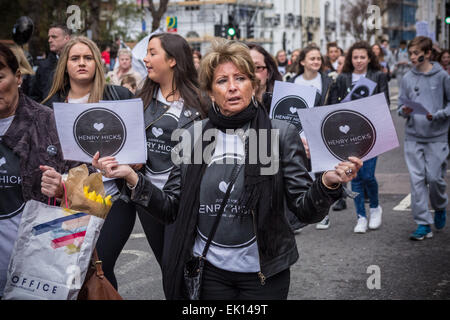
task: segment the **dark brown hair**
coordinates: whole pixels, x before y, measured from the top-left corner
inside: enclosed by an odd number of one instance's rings
[[[276,62],[274,58],[261,46],[257,44],[253,43],[248,43],[250,44],[247,44],[250,50],[255,50],[264,56],[264,62],[267,68],[268,76],[267,82],[266,85],[266,92],[272,92],[274,88],[274,85],[275,81],[282,81],[282,77],[279,71],[278,70]]]
[[[17,59],[12,50],[5,45],[1,43],[0,44],[0,69],[2,69],[6,67],[10,69],[14,75],[15,74],[19,68],[19,64]]]
[[[173,68],[174,73],[173,80],[173,86],[171,95],[178,91],[182,99],[184,100],[184,104],[200,112],[203,117],[206,113],[204,106],[200,101],[200,94],[197,71],[194,65],[192,51],[186,40],[178,34],[168,33],[159,33],[151,36],[149,42],[154,38],[158,38],[161,42],[161,46],[165,52],[167,59],[171,58],[175,59],[176,64]],[[147,108],[152,100],[154,95],[159,89],[159,84],[147,77],[142,88],[138,93],[137,97],[142,98],[145,108]]]
[[[427,37],[423,36],[418,36],[409,42],[408,47],[408,52],[411,47],[415,46],[419,47],[419,49],[425,53],[430,52],[433,50],[433,44],[431,39]]]
[[[323,70],[324,66],[324,59],[320,51],[320,48],[316,46],[310,46],[312,45],[308,46],[301,51],[298,60],[298,66],[299,64],[298,71],[299,69],[298,75],[300,75],[304,73],[304,66],[300,63],[305,60],[307,54],[312,51],[318,51],[321,57],[321,67],[319,71],[319,72]]]
[[[377,58],[373,52],[373,51],[368,43],[364,41],[361,41],[354,43],[350,48],[347,53],[342,71],[342,73],[353,73],[354,69],[354,67],[352,63],[352,55],[354,50],[363,49],[367,51],[368,57],[370,61],[368,66],[368,70],[377,71],[381,70],[382,69],[380,64],[379,63]]]
[[[128,84],[134,89],[137,87],[137,82],[135,77],[131,75],[127,75],[123,77],[121,81],[121,86]]]
[[[327,43],[327,54],[329,50],[329,49],[334,47],[342,50],[342,49],[338,47],[337,42],[329,42],[331,43]]]

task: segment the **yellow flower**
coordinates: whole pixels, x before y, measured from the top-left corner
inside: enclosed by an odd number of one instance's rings
[[[97,196],[95,191],[91,191],[93,192],[88,193],[88,199],[94,201],[95,201]]]
[[[113,205],[112,204],[111,200],[109,199],[111,199],[111,195],[107,195],[109,196],[105,197],[105,204],[109,206]]]

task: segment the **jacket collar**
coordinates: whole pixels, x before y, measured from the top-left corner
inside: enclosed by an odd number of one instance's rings
[[[19,92],[19,100],[17,108],[15,112],[13,121],[11,125],[5,134],[3,138],[6,143],[10,147],[14,146],[20,139],[28,131],[35,119],[38,111],[35,105],[36,103],[20,91]]]
[[[151,102],[149,106],[144,110],[145,123],[146,127],[153,121],[154,121],[163,115],[170,107],[170,106],[163,103],[157,100],[157,93],[155,93]],[[183,104],[183,108],[181,112],[180,117],[178,124],[178,127],[181,128],[186,126],[192,122],[196,120],[200,119],[200,113],[194,109],[188,106],[184,105]]]

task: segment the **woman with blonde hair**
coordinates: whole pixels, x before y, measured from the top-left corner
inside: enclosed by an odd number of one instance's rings
[[[183,281],[184,267],[193,255],[203,257],[205,263],[200,295],[200,299],[210,300],[253,299],[287,299],[290,280],[290,267],[299,258],[295,238],[284,215],[284,208],[286,203],[302,222],[313,223],[322,220],[331,204],[342,194],[341,184],[354,178],[362,163],[360,159],[350,157],[348,161],[337,164],[336,169],[323,173],[319,179],[312,181],[300,158],[304,150],[295,127],[284,121],[270,119],[266,110],[255,97],[259,85],[249,48],[243,44],[235,41],[217,40],[208,54],[202,59],[200,70],[201,89],[209,96],[214,105],[208,110],[208,118],[188,128],[182,142],[183,162],[175,164],[163,189],[158,188],[148,177],[126,165],[119,165],[113,157],[93,158],[93,165],[106,172],[107,178],[125,178],[128,187],[122,190],[130,196],[132,201],[150,215],[167,224],[176,222],[173,239],[170,244],[168,260],[163,260],[162,272],[164,289],[167,299],[184,299],[191,298]],[[278,156],[273,161],[280,164],[279,170],[269,170],[262,162],[261,152],[250,151],[249,145],[260,145],[265,143],[278,149]],[[249,137],[236,133],[237,129],[257,131]],[[214,139],[213,150],[209,146],[205,134]],[[280,130],[276,139],[271,133],[271,129]],[[206,155],[197,159],[196,153]],[[193,134],[197,129],[200,134]]]
[[[13,45],[9,47],[14,54],[19,64],[19,69],[22,76],[22,80],[21,89],[23,93],[29,96],[33,85],[34,77],[35,73],[33,69],[28,61],[22,48],[16,45]]]
[[[67,102],[70,109],[70,103],[96,103],[102,100],[123,100],[133,98],[133,94],[127,89],[123,87],[106,84],[100,50],[94,42],[87,38],[80,36],[72,39],[68,42],[60,56],[54,76],[53,83],[49,95],[42,103],[52,108],[54,102]],[[128,203],[121,199],[116,199],[114,202],[103,227],[104,229],[115,216],[136,214],[134,205]],[[123,180],[110,180],[104,182],[105,192],[110,195],[115,199],[123,184]],[[98,248],[98,253],[101,260],[106,253],[102,250]],[[115,279],[108,279],[116,286]],[[53,196],[62,197],[62,194]]]
[[[115,85],[120,85],[122,80],[129,75],[133,76],[136,80],[138,87],[140,87],[142,80],[142,76],[136,71],[132,67],[132,52],[125,48],[118,50],[118,60],[119,64],[114,70],[109,72],[106,76],[107,83]]]

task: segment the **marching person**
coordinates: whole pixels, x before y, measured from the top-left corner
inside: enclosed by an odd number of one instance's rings
[[[68,103],[96,103],[102,100],[124,100],[133,98],[132,93],[128,89],[119,86],[107,85],[105,79],[100,51],[95,43],[88,38],[80,36],[72,39],[66,46],[61,54],[55,73],[54,80],[48,96],[43,103],[53,109],[53,103],[57,102]],[[104,180],[105,193],[113,196],[114,201],[102,230],[107,230],[108,225],[112,223],[116,216],[126,215],[131,216],[136,214],[135,206],[120,199],[116,199],[122,186],[121,181],[117,180]],[[117,285],[115,277],[111,276],[108,261],[106,257],[109,252],[101,246],[107,233],[102,231],[99,238],[97,247],[100,259],[105,261],[103,263],[103,268],[108,279],[117,290]],[[106,240],[111,242],[117,239],[116,235]],[[55,197],[61,198],[63,194],[56,194]]]
[[[279,50],[276,54],[276,60],[279,72],[283,77],[286,72],[286,68],[288,64],[288,62],[287,55],[285,50]]]
[[[107,73],[106,78],[107,83],[119,86],[121,85],[121,82],[125,76],[129,75],[133,76],[136,80],[138,87],[140,88],[142,84],[142,80],[143,80],[141,76],[138,72],[133,69],[132,64],[132,54],[130,50],[126,49],[120,49],[118,52],[118,60],[119,66],[114,69],[114,70]]]
[[[59,141],[54,118],[52,110],[39,104],[24,94],[21,89],[22,77],[17,59],[12,51],[4,45],[0,43],[0,170],[1,174],[0,185],[0,299],[6,283],[7,270],[17,235],[25,202],[32,199],[40,202],[47,203],[49,194],[57,192],[61,176],[58,172],[66,172],[76,164],[64,160]]]
[[[377,58],[379,63],[380,64],[382,68],[382,72],[383,72],[387,75],[387,79],[389,82],[390,78],[390,74],[391,74],[389,65],[387,61],[386,62],[385,49],[384,51],[380,44],[375,44],[373,45],[372,46],[372,50]]]
[[[170,149],[176,144],[171,139],[172,134],[175,130],[191,126],[194,122],[204,116],[205,111],[201,102],[196,70],[194,64],[190,47],[186,40],[177,34],[161,33],[150,37],[148,45],[147,55],[144,59],[148,72],[148,76],[137,96],[143,100],[144,108],[144,119],[146,131],[147,149],[147,163],[140,167],[135,167],[159,189],[163,188],[169,176],[170,171],[173,166]],[[101,232],[97,245],[100,258],[103,262],[103,267],[106,277],[117,287],[117,283],[114,272],[114,266],[134,227],[136,218],[136,210],[151,248],[160,266],[163,258],[163,254],[170,255],[165,248],[170,245],[174,226],[166,226],[157,219],[143,212],[142,208],[136,207],[134,203],[129,203],[133,210],[110,212]]]
[[[259,84],[256,96],[259,102],[261,102],[266,109],[269,114],[272,100],[272,97],[275,81],[282,81],[282,77],[278,70],[276,63],[272,56],[261,46],[257,44],[252,43],[248,45],[253,62],[255,66],[255,75],[259,80]],[[300,232],[301,230],[306,224],[300,222],[296,216],[286,207],[286,214],[292,230],[296,233]],[[303,164],[305,165],[307,161],[305,157]]]
[[[278,70],[276,62],[272,56],[261,46],[255,43],[251,43],[247,45],[250,49],[250,53],[256,69],[256,75],[259,80],[259,86],[256,94],[256,98],[263,104],[268,112],[270,112],[270,108],[275,81],[282,81],[282,75]]]
[[[331,94],[331,103],[334,104],[338,103],[344,99],[361,77],[365,77],[373,81],[377,84],[372,94],[384,93],[389,106],[389,95],[387,78],[386,74],[381,71],[381,67],[369,44],[363,40],[352,45],[347,54],[342,72],[337,79]],[[354,199],[357,216],[357,223],[354,229],[354,233],[365,233],[368,227],[373,230],[377,229],[381,226],[382,218],[382,209],[379,204],[378,193],[378,184],[375,176],[375,172],[377,157],[365,161],[355,180],[352,180],[352,190],[360,194]],[[366,189],[370,202],[370,221],[367,218],[364,202],[364,189]],[[343,203],[342,207],[346,207],[345,198],[339,200]]]
[[[413,39],[408,46],[408,50],[411,62],[414,67],[403,77],[400,88],[398,114],[406,119],[404,149],[406,162],[410,173],[411,187],[411,207],[414,219],[417,224],[417,228],[409,237],[413,240],[422,240],[433,236],[430,225],[434,224],[435,228],[439,230],[445,227],[446,221],[446,207],[448,203],[445,177],[447,164],[448,146],[448,134],[450,119],[450,78],[446,71],[436,62],[431,62],[432,42],[430,38],[420,36]],[[405,98],[421,104],[430,112],[426,116],[412,113],[412,109],[406,104],[402,104]],[[435,211],[434,220],[429,208],[429,201]]]
[[[298,59],[299,69],[298,73],[290,82],[306,86],[312,86],[316,91],[316,96],[314,106],[323,106],[329,104],[330,96],[330,92],[334,82],[332,78],[328,76],[328,74],[322,71],[324,60],[318,47],[309,45],[302,50]],[[316,225],[316,229],[329,229],[330,223],[329,216],[327,215],[323,220]],[[301,137],[302,141],[304,145],[308,159],[310,159],[309,148],[305,137]],[[310,171],[311,169],[310,160],[307,167]]]
[[[228,202],[222,204],[225,209],[206,257],[200,299],[287,299],[290,280],[290,266],[298,260],[298,254],[295,239],[285,218],[284,209],[285,203],[303,222],[314,223],[323,219],[331,203],[337,199],[342,191],[341,183],[349,181],[355,177],[362,163],[358,158],[351,158],[347,161],[337,164],[336,169],[324,173],[313,183],[299,156],[304,152],[296,127],[284,121],[270,120],[265,109],[255,98],[258,80],[255,74],[255,68],[247,46],[235,41],[217,40],[202,61],[200,75],[201,88],[210,96],[213,105],[208,112],[209,119],[193,125],[184,135],[183,157],[184,161],[175,165],[163,190],[154,185],[148,177],[126,165],[119,165],[113,157],[99,158],[98,153],[93,159],[93,165],[99,169],[104,170],[107,177],[125,179],[133,202],[149,214],[166,223],[176,222],[175,235],[171,242],[169,259],[163,262],[163,285],[167,299],[186,299],[186,295],[183,280],[183,269],[187,260],[202,253],[206,239],[226,189],[230,195]],[[250,152],[250,143],[244,134],[236,134],[235,129],[249,129],[257,133],[252,136],[260,141],[264,138],[268,146],[278,145],[280,159],[275,159],[270,165],[281,164],[277,171],[262,164],[260,156]],[[203,134],[212,135],[214,140],[213,149],[202,139],[188,134],[200,129]],[[278,142],[271,143],[271,129],[279,129]],[[197,153],[206,156],[199,159]],[[236,182],[229,185],[234,177]],[[255,140],[252,145],[260,145]]]
[[[54,73],[60,56],[66,44],[70,41],[71,35],[71,30],[64,25],[60,24],[54,24],[49,28],[48,35],[48,40],[50,52],[45,60],[41,62],[39,67],[36,72],[35,79],[31,93],[31,98],[40,103],[41,103],[48,94],[52,85]]]
[[[399,47],[396,51],[394,57],[395,61],[393,73],[395,76],[397,80],[399,87],[401,83],[403,76],[411,69],[411,65],[409,59],[407,49],[407,41],[405,40],[401,40],[400,43]]]

